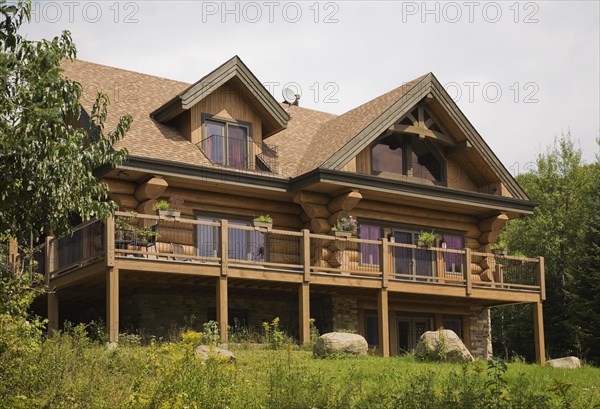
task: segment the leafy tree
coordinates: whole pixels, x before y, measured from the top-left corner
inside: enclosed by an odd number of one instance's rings
[[[107,114],[108,99],[105,94],[98,94],[90,118],[90,132],[78,126],[82,111],[79,101],[82,91],[80,84],[61,76],[60,63],[66,59],[73,60],[76,56],[76,49],[68,30],[52,40],[29,41],[17,33],[23,21],[30,19],[30,3],[21,0],[15,5],[0,0],[0,12],[3,16],[0,30],[0,232],[15,238],[21,243],[27,242],[32,234],[36,238],[46,234],[60,235],[69,231],[72,216],[76,215],[85,220],[95,217],[105,218],[115,210],[115,204],[107,200],[107,187],[95,177],[94,170],[101,166],[116,166],[126,159],[126,150],[113,150],[113,145],[123,137],[130,126],[131,116],[122,117],[114,131],[104,133],[104,124]]]
[[[584,234],[584,250],[580,260],[578,274],[574,279],[573,291],[575,295],[572,307],[572,318],[577,330],[577,346],[590,361],[600,365],[600,163],[596,163],[592,168],[593,184],[589,195],[588,214]]]
[[[0,0],[0,242],[16,241],[22,249],[48,234],[61,235],[67,233],[73,220],[87,220],[94,217],[104,219],[115,210],[115,204],[107,200],[107,186],[95,177],[94,170],[102,166],[114,167],[126,159],[126,150],[113,150],[113,145],[123,137],[129,128],[132,120],[130,116],[121,117],[114,131],[105,132],[104,125],[107,115],[108,99],[105,94],[98,94],[89,119],[89,130],[78,126],[83,113],[79,101],[82,91],[81,85],[62,76],[60,65],[64,60],[73,60],[76,56],[76,49],[68,30],[52,40],[30,41],[19,35],[20,26],[30,19],[31,3],[26,1],[9,2]],[[0,333],[4,333],[12,316],[25,326],[24,317],[34,295],[36,282],[31,262],[14,265],[2,254],[0,263]]]
[[[598,196],[591,193],[597,164],[587,165],[582,161],[580,149],[576,148],[569,134],[556,140],[546,153],[539,155],[536,170],[528,174],[520,175],[517,179],[532,200],[538,203],[533,216],[514,220],[509,223],[502,235],[511,251],[519,251],[529,256],[545,256],[547,300],[544,305],[545,334],[547,353],[553,356],[583,353],[580,347],[582,330],[575,319],[579,288],[577,284],[583,276],[582,261],[589,245],[586,235],[593,205],[598,205]],[[507,353],[516,352],[529,358],[533,355],[533,335],[531,309],[513,306],[495,309],[493,320],[496,348]],[[600,315],[597,309],[593,314]]]

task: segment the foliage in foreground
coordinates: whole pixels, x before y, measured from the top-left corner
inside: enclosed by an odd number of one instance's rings
[[[111,408],[408,408],[588,408],[600,406],[599,369],[589,367],[574,371],[552,369],[518,363],[505,365],[502,361],[478,362],[464,366],[448,364],[416,362],[413,357],[384,359],[376,357],[316,360],[307,351],[277,350],[236,350],[237,364],[223,364],[214,359],[204,363],[192,353],[196,340],[145,346],[123,343],[114,351],[90,340],[84,327],[80,326],[42,343],[36,338],[29,338],[29,348],[18,348],[14,345],[0,354],[0,408],[65,408],[80,407]]]

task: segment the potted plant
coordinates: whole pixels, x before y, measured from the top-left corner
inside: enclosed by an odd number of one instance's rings
[[[136,230],[137,244],[143,246],[148,244],[152,242],[155,242],[159,235],[156,231],[154,226],[150,227],[143,227]]]
[[[115,240],[119,242],[125,242],[133,240],[135,227],[133,225],[133,219],[138,215],[134,213],[130,216],[117,216],[115,219]]]
[[[273,220],[271,216],[269,215],[261,215],[259,216],[254,218],[253,221],[253,226],[255,227],[271,229],[273,224]]]
[[[161,200],[157,201],[153,206],[153,210],[155,210],[159,216],[172,217],[178,217],[181,215],[181,211],[177,208],[183,204],[183,200],[178,197],[170,197],[169,201]]]
[[[492,252],[496,255],[500,256],[504,256],[508,255],[508,247],[505,241],[501,240],[500,240],[492,246]]]
[[[436,240],[437,236],[434,232],[435,231],[427,232],[423,232],[423,231],[419,234],[418,239],[418,245],[422,247],[432,247]]]
[[[348,217],[344,217],[338,218],[337,222],[331,229],[334,236],[339,237],[351,237],[352,235],[356,235],[357,231],[357,224],[358,226],[357,220],[350,216]]]

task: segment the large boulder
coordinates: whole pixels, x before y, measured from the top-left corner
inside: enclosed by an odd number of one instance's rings
[[[319,357],[325,357],[329,355],[366,355],[368,351],[368,344],[364,337],[357,334],[338,332],[332,332],[321,335],[313,346],[313,355]]]
[[[221,362],[235,362],[236,358],[232,352],[222,348],[204,345],[199,345],[194,351],[204,362],[209,359],[213,359],[217,360]]]
[[[581,362],[579,358],[572,356],[567,357],[559,358],[547,361],[545,365],[556,368],[572,369],[581,368]]]
[[[446,360],[452,362],[470,362],[475,360],[470,352],[459,337],[451,330],[439,330],[437,331],[427,331],[421,336],[415,351],[417,355],[429,360]]]

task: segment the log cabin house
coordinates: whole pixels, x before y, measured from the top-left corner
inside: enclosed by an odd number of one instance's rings
[[[129,149],[129,162],[117,168],[99,170],[99,177],[109,185],[110,196],[119,206],[119,212],[105,223],[94,221],[81,224],[71,237],[46,238],[44,270],[51,290],[47,302],[50,329],[58,329],[60,322],[105,318],[110,342],[117,342],[119,332],[134,331],[164,337],[174,328],[217,320],[222,341],[227,343],[229,332],[240,326],[254,328],[278,316],[287,332],[304,344],[310,340],[309,320],[312,316],[319,331],[350,330],[362,334],[384,357],[412,349],[422,332],[442,327],[456,331],[476,358],[491,358],[490,307],[516,303],[533,303],[537,361],[544,362],[542,303],[545,297],[543,259],[511,257],[492,253],[493,245],[508,220],[533,213],[533,204],[431,72],[338,116],[276,101],[237,55],[193,84],[184,83],[81,61],[64,63],[64,74],[82,84],[84,90],[81,126],[88,124],[95,91],[103,88],[112,99],[108,127],[127,112],[134,117],[132,128],[119,146]],[[358,222],[357,234],[348,238],[332,236],[332,228],[340,218],[351,216]],[[153,208],[157,200],[180,199],[180,216],[157,215]],[[435,242],[429,247],[418,245],[418,235],[425,231],[435,233]],[[269,214],[273,220],[273,227],[254,227],[253,217]],[[141,239],[134,232],[143,228],[159,234]]]

